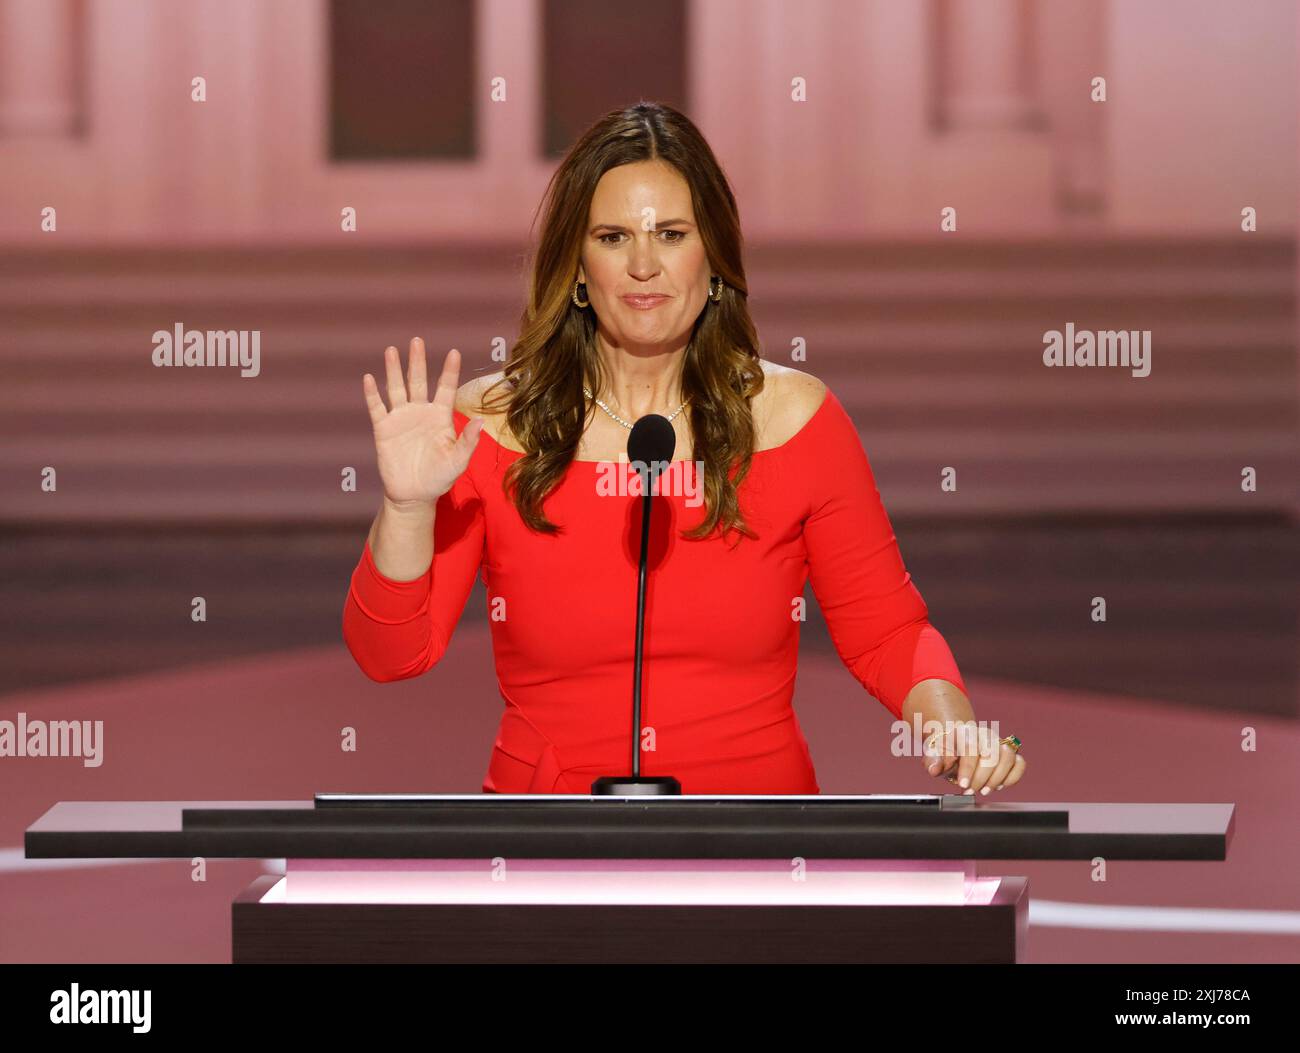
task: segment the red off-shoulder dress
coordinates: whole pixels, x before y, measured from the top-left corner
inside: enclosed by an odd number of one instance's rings
[[[810,579],[838,654],[855,678],[897,718],[908,691],[922,679],[941,678],[966,691],[954,658],[906,569],[857,430],[835,394],[829,390],[812,418],[782,446],[757,451],[739,492],[742,512],[758,539],[714,533],[701,542],[678,536],[701,521],[705,511],[694,462],[674,461],[660,479],[650,534],[642,698],[643,745],[642,775],[674,775],[691,794],[818,794],[814,765],[792,706],[805,582]],[[503,714],[483,785],[484,792],[587,794],[595,777],[630,773],[635,605],[642,516],[635,472],[625,463],[574,461],[542,506],[561,534],[537,534],[526,527],[500,485],[506,466],[521,456],[483,432],[466,471],[436,505],[433,565],[425,575],[408,583],[388,579],[376,569],[368,542],[354,571],[343,613],[343,639],[360,668],[376,682],[413,678],[433,668],[445,654],[477,574],[484,579]],[[472,705],[471,699],[442,697],[436,704]],[[469,419],[454,413],[458,434]]]

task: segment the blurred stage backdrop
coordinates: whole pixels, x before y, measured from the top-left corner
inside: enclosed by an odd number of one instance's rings
[[[1300,485],[1296,336],[1297,14],[1292,0],[802,0],[385,0],[0,0],[0,478],[3,582],[0,719],[104,720],[101,759],[0,757],[0,960],[227,960],[229,900],[266,861],[214,861],[200,884],[186,861],[58,867],[22,861],[22,830],[64,799],[305,799],[318,790],[478,791],[501,710],[480,581],[442,664],[418,680],[375,685],[356,668],[340,639],[346,585],[381,496],[360,376],[381,371],[383,347],[423,336],[435,371],[452,345],[465,354],[463,378],[500,369],[492,348],[516,337],[532,218],[559,155],[600,114],[646,98],[677,105],[703,129],[735,187],[747,239],[750,300],[766,357],[815,373],[837,393],[858,424],[908,566],[967,678],[977,712],[1022,736],[1030,766],[1017,799],[1237,801],[1237,839],[1227,863],[1117,865],[1102,884],[1081,864],[1014,864],[1031,878],[1033,961],[1289,960],[1300,958],[1296,839],[1276,839],[1300,795],[1297,669]],[[825,792],[939,792],[915,760],[890,757],[888,715],[841,666],[817,613],[805,625],[796,705]],[[176,328],[259,334],[257,370],[155,367],[152,334]],[[1044,334],[1086,331],[1149,334],[1146,369],[1045,366]],[[341,728],[357,729],[358,752],[340,751]]]

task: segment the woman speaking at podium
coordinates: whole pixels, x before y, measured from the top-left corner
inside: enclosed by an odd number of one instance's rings
[[[397,348],[385,350],[387,407],[371,374],[362,378],[385,496],[352,577],[343,615],[343,639],[361,669],[376,682],[418,677],[446,653],[477,574],[485,582],[496,670],[505,707],[482,789],[487,792],[588,794],[595,778],[628,771],[633,740],[631,695],[642,501],[626,454],[630,428],[645,414],[662,414],[675,431],[677,456],[658,480],[649,543],[642,691],[641,769],[644,776],[673,775],[687,794],[814,794],[820,792],[809,751],[792,706],[805,582],[810,579],[837,651],[856,679],[897,718],[950,721],[974,719],[959,670],[904,565],[855,426],[832,391],[810,374],[762,360],[747,305],[741,231],[734,195],[710,148],[692,122],[669,106],[645,103],[606,115],[579,140],[551,178],[520,336],[501,372],[460,383],[461,355],[452,348],[430,394],[423,341],[411,340],[405,377]],[[995,763],[977,767],[975,757],[922,758],[930,774],[971,781],[968,793],[1017,782],[1025,762],[1005,744]]]

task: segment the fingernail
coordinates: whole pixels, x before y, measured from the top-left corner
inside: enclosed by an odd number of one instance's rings
[[[962,777],[959,782],[960,786],[964,788],[969,787],[969,777]]]
[[[968,789],[964,791],[963,795],[973,795],[974,791],[972,789]]]
[[[981,793],[982,795],[986,795],[990,792],[989,787],[986,786],[982,788]]]

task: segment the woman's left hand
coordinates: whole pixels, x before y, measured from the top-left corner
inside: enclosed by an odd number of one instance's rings
[[[923,754],[923,762],[929,775],[946,779],[957,786],[956,793],[982,796],[1015,784],[1022,778],[1026,765],[1025,758],[1008,743],[1001,743],[993,731],[975,721],[949,723],[941,735],[936,732],[927,737]]]

